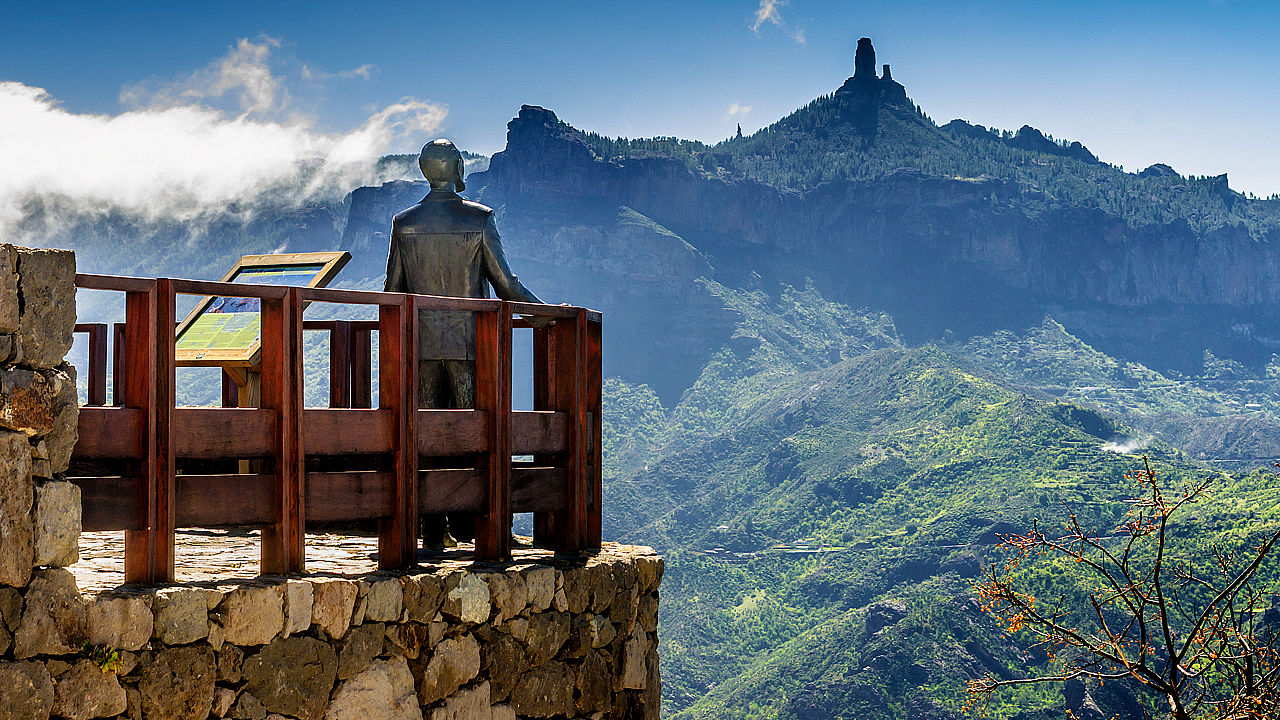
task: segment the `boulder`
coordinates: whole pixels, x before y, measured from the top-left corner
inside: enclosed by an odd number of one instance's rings
[[[224,630],[224,641],[238,646],[255,646],[268,644],[285,626],[285,616],[283,602],[283,586],[278,584],[266,585],[243,585],[228,593],[218,606],[213,615]]]
[[[475,624],[485,622],[489,617],[491,606],[489,585],[476,575],[469,572],[458,572],[448,576],[445,583],[446,591],[441,609],[443,613],[463,622]]]
[[[34,534],[31,510],[34,499],[34,488],[31,476],[31,457],[27,437],[20,433],[0,430],[0,584],[21,587],[28,582],[33,564]]]
[[[81,529],[81,493],[79,487],[68,481],[49,481],[40,483],[35,489],[34,552],[33,564],[64,567],[78,562],[78,542]]]
[[[190,643],[209,636],[209,627],[208,608],[204,591],[200,589],[179,587],[158,590],[153,596],[154,627],[153,636],[159,641],[169,645],[178,645]]]
[[[21,659],[37,655],[63,655],[79,651],[87,638],[85,602],[78,591],[73,575],[65,569],[51,568],[36,571],[26,592],[22,619],[14,638],[14,657]]]
[[[341,638],[346,632],[350,624],[357,598],[358,586],[353,582],[342,580],[332,580],[313,584],[312,621],[324,634],[333,639]]]
[[[446,638],[435,647],[431,657],[418,680],[417,688],[419,700],[422,705],[429,705],[451,694],[478,675],[480,668],[479,646],[475,638],[468,633],[455,638]]]
[[[55,701],[54,687],[49,673],[44,665],[38,662],[0,662],[0,720],[46,720],[49,716]]]
[[[574,673],[566,664],[559,662],[548,662],[524,673],[513,690],[509,702],[517,715],[525,717],[546,717],[558,715],[572,715],[574,711],[573,697],[575,685]]]
[[[126,594],[114,595],[103,593],[95,597],[86,605],[87,642],[124,650],[135,651],[141,649],[151,637],[153,632],[154,616],[148,604],[148,596]]]
[[[303,720],[320,720],[337,676],[337,656],[330,644],[303,635],[277,639],[263,648],[260,652],[244,661],[243,674],[246,689],[256,697],[268,711],[283,714]]]
[[[418,704],[412,675],[403,657],[374,661],[367,668],[338,687],[324,716],[326,720],[422,720],[423,716]]]
[[[51,368],[61,363],[71,346],[76,316],[74,277],[75,273],[75,257],[73,251],[65,250],[17,248],[17,265],[21,294],[18,334],[22,364],[36,368]]]
[[[431,711],[429,720],[493,720],[489,683],[482,682],[458,691],[438,707]]]
[[[207,717],[212,706],[216,674],[213,650],[204,644],[166,648],[145,654],[141,662],[137,685],[142,713],[147,720],[184,720]]]
[[[89,659],[81,659],[69,670],[56,679],[54,713],[69,720],[87,720],[118,715],[126,710],[126,694],[115,673],[102,671]]]

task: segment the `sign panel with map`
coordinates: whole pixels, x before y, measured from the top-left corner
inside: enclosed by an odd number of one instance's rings
[[[252,367],[256,364],[260,343],[260,301],[255,298],[214,296],[203,298],[176,329],[176,360],[179,365],[194,366]],[[223,282],[304,287],[324,287],[351,258],[347,252],[328,252],[279,255],[244,255],[223,279]]]

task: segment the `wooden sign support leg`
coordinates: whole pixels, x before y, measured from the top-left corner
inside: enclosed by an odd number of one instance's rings
[[[586,441],[586,470],[585,526],[584,549],[600,549],[602,542],[602,449],[600,445],[602,434],[602,326],[600,321],[585,319],[585,365]]]
[[[296,288],[289,288],[284,300],[262,300],[261,305],[262,370],[261,379],[262,407],[274,410],[279,421],[273,456],[273,504],[276,522],[263,528],[261,546],[261,569],[264,574],[282,575],[303,572],[305,564],[305,479],[301,424],[303,401],[302,365],[301,360],[303,306]]]
[[[393,487],[392,516],[379,522],[379,568],[385,570],[411,567],[417,562],[418,486],[416,430],[417,404],[417,306],[411,296],[404,296],[401,305],[380,307],[379,319],[379,408],[391,409],[395,424],[392,439]]]
[[[476,409],[488,412],[486,465],[487,469],[486,510],[477,517],[475,547],[477,560],[504,560],[511,556],[511,456],[509,431],[511,403],[511,355],[512,317],[509,304],[505,301],[500,303],[498,312],[476,312]]]

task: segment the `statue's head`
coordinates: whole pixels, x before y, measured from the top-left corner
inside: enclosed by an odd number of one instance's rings
[[[437,139],[423,146],[419,158],[419,166],[424,176],[430,183],[433,189],[452,183],[458,192],[465,190],[463,179],[463,159],[461,153],[452,142],[446,139]]]

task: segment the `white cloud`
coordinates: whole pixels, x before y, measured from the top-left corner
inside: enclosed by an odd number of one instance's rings
[[[741,119],[751,112],[753,106],[745,105],[734,102],[727,108],[725,116],[726,120]]]
[[[147,218],[191,219],[225,210],[230,203],[251,204],[266,197],[279,202],[295,202],[373,182],[377,158],[395,147],[420,145],[439,128],[448,111],[442,106],[408,97],[375,111],[358,127],[346,132],[327,133],[316,130],[314,119],[290,109],[287,82],[268,68],[269,53],[279,42],[267,37],[258,41],[242,40],[217,62],[178,81],[129,88],[121,95],[128,109],[115,115],[69,112],[43,89],[16,82],[0,82],[0,189],[0,236],[12,241],[26,204],[35,199],[67,200],[83,211],[123,210]],[[235,109],[214,107],[218,100],[235,102]]]
[[[342,80],[359,78],[367,81],[377,72],[377,66],[370,64],[364,64],[352,69],[334,72],[327,72],[315,69],[304,63],[300,71],[301,78],[305,81],[312,82],[320,82],[337,79]]]
[[[798,44],[806,44],[805,29],[792,26],[783,19],[780,9],[787,4],[787,0],[761,0],[754,16],[754,20],[750,26],[752,31],[759,37],[761,27],[767,23],[775,26],[791,37]]]

